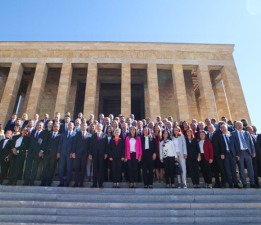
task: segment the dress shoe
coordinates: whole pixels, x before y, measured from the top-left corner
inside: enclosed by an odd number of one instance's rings
[[[30,186],[35,186],[35,184],[33,183],[31,183]]]
[[[148,186],[146,185],[144,185],[144,188],[148,188]]]
[[[230,183],[229,188],[234,189],[234,185],[232,183],[231,185]]]
[[[247,188],[247,184],[243,184],[243,188],[246,189]]]
[[[226,184],[222,184],[221,187],[223,189],[227,188],[226,187]]]
[[[237,184],[236,185],[235,183],[234,188],[242,189],[242,187]]]
[[[4,185],[8,185],[6,186],[11,185],[12,185],[12,182],[9,182]]]
[[[250,187],[253,188],[259,189],[260,187],[255,184],[251,184]]]
[[[117,186],[115,185],[113,185],[113,188],[117,188]]]
[[[117,188],[120,188],[120,186],[117,186]]]
[[[72,185],[73,188],[78,187],[78,184],[76,183],[74,183],[73,187]]]
[[[69,187],[69,184],[65,184],[64,187]]]
[[[21,185],[25,186],[29,186],[29,183],[24,183]]]
[[[260,186],[258,182],[254,183],[260,188]]]
[[[40,186],[46,186],[46,184],[45,183],[41,183]]]
[[[97,188],[97,185],[93,185],[91,186],[89,187],[91,188]]]
[[[215,188],[221,188],[221,185],[220,184],[216,184],[212,187]]]
[[[149,185],[149,188],[152,189],[154,187],[151,185]]]
[[[99,185],[99,188],[104,188],[104,186],[103,185]]]
[[[64,184],[59,183],[61,184],[57,185],[57,187],[64,187]]]
[[[12,185],[15,186],[17,185],[17,182],[13,182]]]
[[[51,183],[48,183],[47,186],[51,186]]]
[[[79,186],[79,187],[83,188],[85,186],[81,183]]]

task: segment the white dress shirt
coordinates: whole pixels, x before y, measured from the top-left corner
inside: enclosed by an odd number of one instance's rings
[[[204,150],[203,146],[204,144],[204,140],[201,140],[199,141],[200,153],[204,154]]]
[[[136,142],[136,139],[134,138],[130,138],[130,152],[136,152],[135,146]]]
[[[15,148],[20,147],[23,139],[23,137],[19,137],[16,141],[15,146]]]
[[[6,143],[10,140],[9,139],[5,139],[3,144],[3,148],[5,148]]]
[[[144,136],[145,140],[145,149],[149,149],[149,137],[148,136]]]
[[[244,131],[242,130],[243,131],[238,131],[237,129],[238,139],[239,137],[240,146],[241,150],[246,150],[243,146],[243,144],[241,140],[240,133],[241,132],[244,139]],[[246,142],[246,141],[245,140],[245,142]]]
[[[175,138],[174,136],[173,141],[174,139],[174,144],[175,150],[176,152],[180,152],[179,146],[179,142],[178,138]]]

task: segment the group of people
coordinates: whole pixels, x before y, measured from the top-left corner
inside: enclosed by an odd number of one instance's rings
[[[249,126],[246,118],[239,121],[227,121],[227,117],[222,117],[218,124],[215,118],[206,118],[204,122],[193,119],[190,123],[186,121],[175,122],[171,116],[162,120],[159,115],[153,123],[150,118],[137,121],[132,113],[126,118],[121,114],[115,117],[111,114],[107,117],[100,113],[98,120],[94,120],[94,115],[90,115],[89,119],[84,118],[81,112],[74,121],[68,111],[62,120],[60,113],[56,112],[52,121],[48,114],[44,114],[44,119],[39,120],[39,115],[35,114],[33,119],[28,120],[28,116],[25,112],[20,119],[14,113],[3,130],[0,123],[0,164],[1,168],[0,185],[6,179],[8,179],[7,185],[16,185],[18,180],[24,180],[23,186],[32,186],[40,173],[41,186],[51,186],[54,175],[58,170],[59,186],[69,187],[71,181],[74,180],[73,187],[84,187],[86,172],[88,180],[93,182],[91,188],[102,187],[105,181],[113,181],[113,188],[119,188],[122,181],[129,181],[129,188],[136,188],[138,182],[144,181],[144,188],[153,188],[153,181],[156,176],[156,182],[166,182],[166,188],[175,188],[175,176],[177,176],[177,188],[187,188],[187,176],[191,177],[194,189],[200,187],[199,179],[201,171],[205,182],[205,188],[212,188],[212,180],[213,174],[215,179],[214,188],[226,188],[226,183],[231,188],[247,188],[246,169],[248,174],[251,188],[260,188],[258,179],[261,175],[261,135],[257,134],[256,126]],[[240,177],[236,176],[238,170]]]

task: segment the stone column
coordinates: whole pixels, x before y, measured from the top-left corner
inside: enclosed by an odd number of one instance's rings
[[[60,76],[58,91],[56,101],[54,113],[56,112],[60,112],[61,114],[61,118],[64,118],[66,111],[68,111],[68,103],[70,90],[72,74],[72,64],[70,63],[63,63]]]
[[[177,117],[176,117],[178,121],[182,121],[184,120],[188,121],[190,117],[189,115],[189,111],[186,92],[184,76],[183,71],[183,66],[180,64],[174,64],[172,67],[172,76],[173,84],[174,96],[176,104],[176,109]]]
[[[84,105],[84,117],[89,118],[90,114],[94,114],[95,113],[95,109],[96,103],[95,105],[96,96],[97,78],[98,73],[97,64],[98,63],[89,63],[88,66],[86,84],[85,94]]]
[[[184,71],[184,75],[185,85],[187,97],[189,113],[189,123],[193,120],[191,119],[195,119],[199,120],[200,116],[199,115],[196,98],[194,89],[193,82],[192,78],[191,71]]]
[[[201,108],[201,117],[206,118],[217,118],[217,115],[215,101],[213,92],[212,87],[212,85],[209,73],[208,66],[204,65],[199,65],[197,71],[198,82],[200,93],[202,105]]]
[[[218,112],[218,120],[221,120],[221,117],[224,116],[229,119],[231,119],[230,117],[229,110],[227,106],[227,103],[225,94],[222,82],[221,76],[218,76],[213,82],[213,89],[215,97],[217,110]]]
[[[149,103],[148,90],[148,86],[146,82],[144,84],[144,102],[145,108],[144,106],[145,112],[145,117],[149,117],[150,113],[149,108]]]
[[[0,83],[0,100],[1,100],[4,90],[7,79],[7,77],[4,73],[0,71],[0,78],[1,76]]]
[[[151,119],[152,121],[156,121],[156,116],[160,116],[160,112],[159,95],[158,81],[157,70],[157,65],[152,63],[147,65],[147,79],[148,95],[149,111],[149,115],[148,115]]]
[[[97,81],[96,94],[96,101],[95,110],[94,117],[97,118],[100,116],[98,114],[99,110],[99,101],[100,87],[100,81]]]
[[[237,71],[234,61],[233,64],[229,66],[224,66],[221,70],[221,74],[225,88],[225,90],[229,106],[232,119],[233,120],[240,120],[244,118],[248,120],[249,124],[251,124],[251,122],[248,110],[246,103],[241,85]]]
[[[14,108],[17,96],[21,81],[23,73],[23,67],[21,63],[12,63],[7,80],[5,86],[0,105],[0,120],[3,125],[3,127],[5,126],[7,121],[11,118],[11,114],[14,112]]]
[[[123,63],[121,66],[121,114],[127,117],[131,114],[131,68],[130,63]]]
[[[40,113],[40,107],[44,90],[47,76],[48,70],[46,63],[37,63],[37,64],[33,80],[27,106],[26,110],[29,119],[33,119],[35,113]]]

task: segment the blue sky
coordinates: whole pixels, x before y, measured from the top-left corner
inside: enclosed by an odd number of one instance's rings
[[[206,0],[130,0],[90,1],[69,0],[21,1],[0,1],[0,41],[103,41],[158,42],[234,44],[235,48],[234,56],[247,104],[253,124],[257,125],[261,133],[261,106],[258,102],[261,84],[260,72],[261,58],[261,0],[220,0],[216,1]]]

